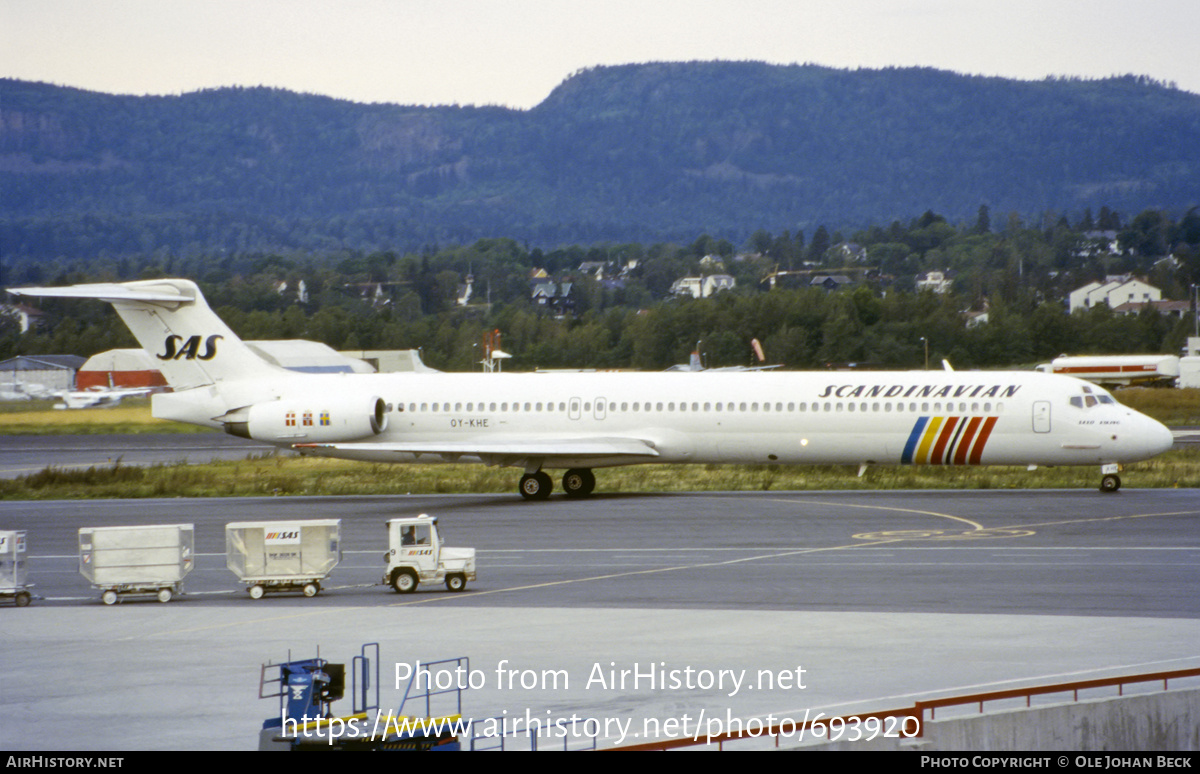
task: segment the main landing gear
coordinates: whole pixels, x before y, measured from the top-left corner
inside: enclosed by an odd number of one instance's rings
[[[520,479],[519,490],[522,496],[528,500],[543,500],[548,498],[553,488],[553,482],[549,475],[540,470],[534,473],[525,475]]]
[[[596,481],[591,469],[570,469],[563,475],[562,483],[565,494],[569,497],[579,498],[588,496],[594,491]]]
[[[562,483],[565,494],[569,497],[575,498],[586,497],[594,491],[596,481],[593,472],[589,469],[570,469],[563,475]],[[553,481],[547,473],[540,470],[534,473],[525,475],[520,479],[519,490],[524,498],[530,500],[543,500],[549,497],[553,488]]]

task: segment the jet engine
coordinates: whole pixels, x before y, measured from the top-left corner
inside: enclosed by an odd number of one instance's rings
[[[217,418],[224,423],[225,432],[236,436],[273,443],[346,442],[366,439],[380,434],[386,429],[388,406],[379,396],[314,396],[310,399],[271,401],[237,409]]]

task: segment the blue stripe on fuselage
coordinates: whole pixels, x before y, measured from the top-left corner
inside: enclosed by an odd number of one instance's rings
[[[903,451],[901,460],[901,464],[912,464],[913,457],[921,436],[929,420],[929,417],[920,417],[915,424],[913,429]]]

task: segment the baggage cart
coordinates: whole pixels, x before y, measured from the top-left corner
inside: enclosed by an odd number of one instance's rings
[[[229,523],[226,527],[226,545],[227,567],[244,583],[251,598],[258,599],[268,592],[300,592],[311,598],[321,590],[321,583],[341,561],[340,519],[319,520],[244,522]]]
[[[191,571],[194,561],[194,528],[191,523],[147,526],[84,528],[79,529],[80,573],[96,588],[101,589],[103,603],[110,606],[128,595],[154,595],[161,602],[169,602],[174,595],[183,593],[183,579]]]
[[[27,573],[25,531],[0,531],[0,598],[12,598],[18,608],[31,604],[32,596],[29,591],[31,585],[26,583]]]

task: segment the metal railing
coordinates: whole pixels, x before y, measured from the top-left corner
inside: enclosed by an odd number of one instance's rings
[[[848,715],[826,717],[819,715],[800,723],[789,722],[767,725],[760,724],[757,730],[742,729],[712,736],[698,735],[694,737],[674,738],[604,749],[610,751],[668,750],[703,745],[714,745],[723,750],[725,744],[753,739],[773,739],[777,748],[781,739],[803,739],[805,732],[815,739],[826,738],[835,725],[841,728],[891,721],[891,730],[885,735],[911,739],[921,738],[924,734],[925,712],[932,721],[937,709],[977,704],[979,713],[983,713],[985,702],[1025,697],[1025,707],[1031,707],[1033,697],[1068,692],[1072,693],[1072,701],[1079,701],[1079,691],[1117,686],[1119,696],[1124,696],[1125,686],[1161,682],[1163,691],[1168,690],[1170,680],[1200,677],[1200,668],[1186,669],[1085,680],[917,701],[909,707]]]
[[[1124,696],[1124,686],[1142,683],[1162,682],[1162,690],[1168,690],[1170,680],[1200,676],[1200,668],[1187,669],[1071,682],[974,694],[917,702],[913,705],[923,713],[928,708],[930,719],[934,719],[936,709],[977,703],[981,713],[985,702],[1014,698],[1026,698],[1026,707],[1030,707],[1034,696],[1071,692],[1073,701],[1078,701],[1080,690],[1117,686],[1119,696]]]

